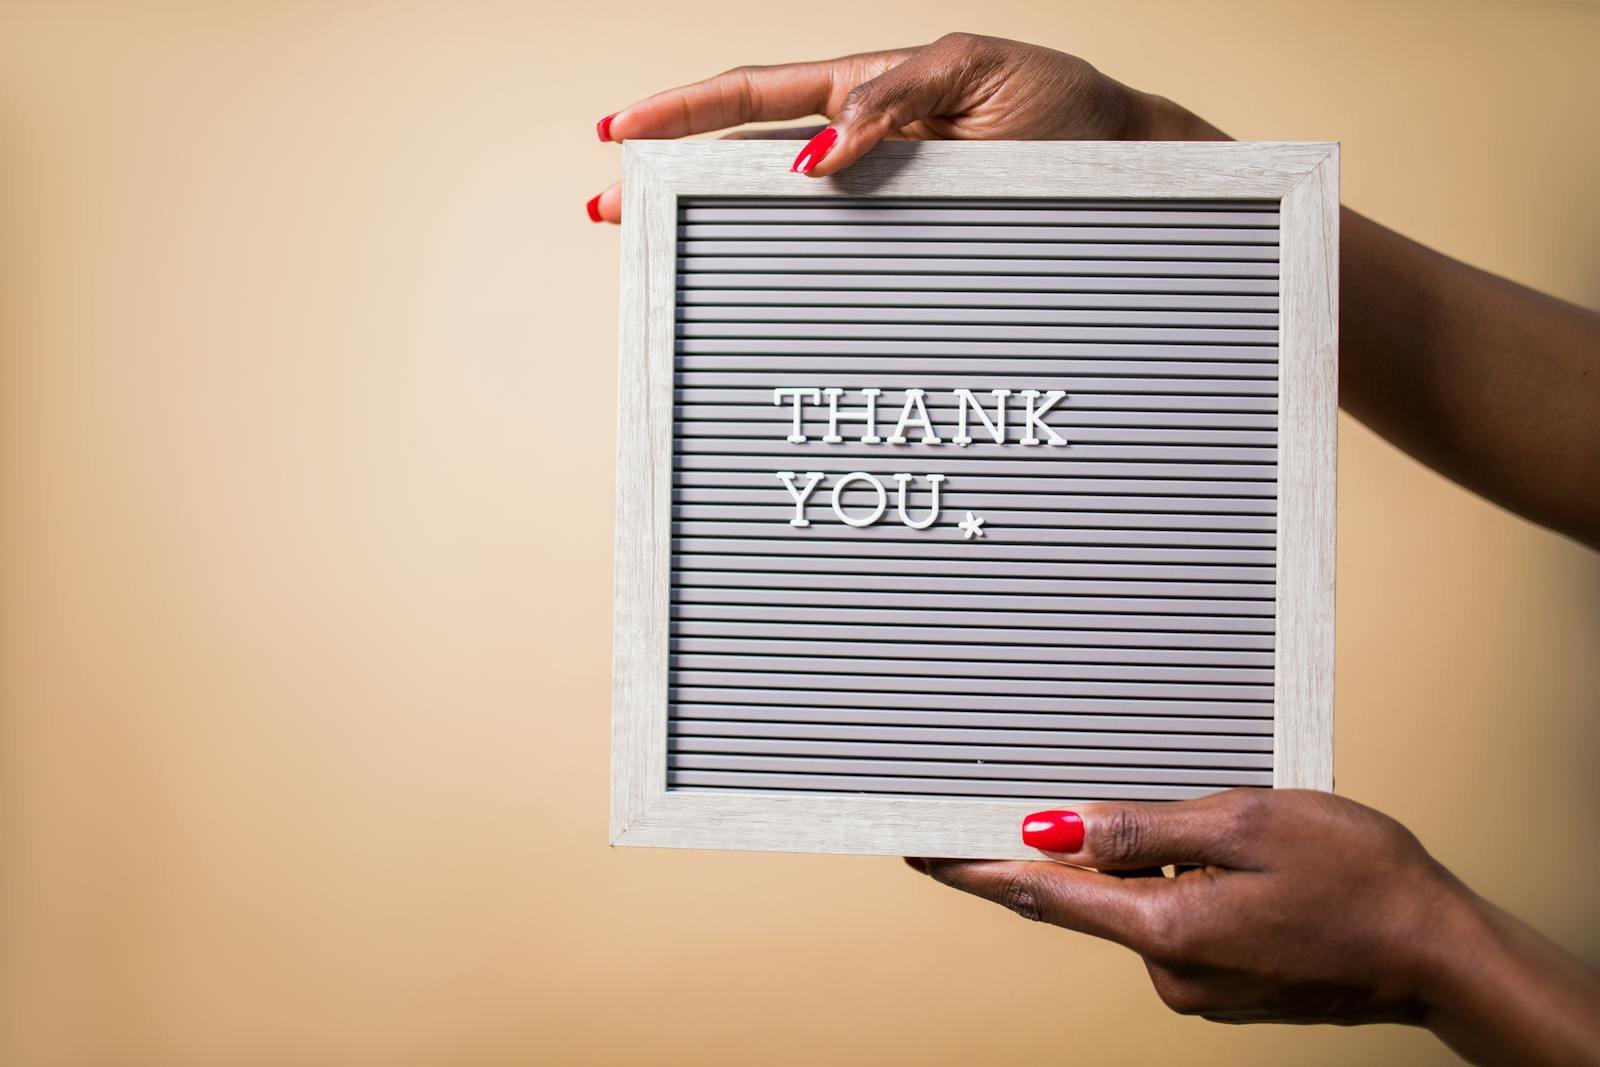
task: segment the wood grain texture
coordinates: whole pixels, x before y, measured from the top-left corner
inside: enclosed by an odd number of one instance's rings
[[[615,552],[611,835],[614,841],[666,793],[666,752],[671,474],[674,279],[677,198],[652,174],[649,162],[638,153],[627,153],[624,166],[625,210],[632,223],[625,228],[622,252]]]
[[[1278,593],[1275,777],[1277,787],[1333,789],[1332,745],[1333,739],[1339,243],[1338,148],[1329,144],[1320,160],[1282,200],[1281,359],[1280,375]]]
[[[778,197],[797,205],[818,196],[1026,198],[1048,211],[1051,198],[1193,200],[1196,212],[1228,207],[1222,201],[1255,198],[1281,200],[1282,258],[1281,283],[1278,551],[1276,619],[1261,619],[1275,634],[1274,784],[1331,788],[1337,237],[1337,149],[1328,144],[1166,143],[898,143],[883,145],[844,175],[820,181],[787,172],[792,147],[778,142],[632,142],[626,145],[616,553],[612,840],[613,844],[995,858],[1030,856],[1017,837],[1019,819],[1038,805],[1031,801],[667,790],[673,403],[674,309],[678,257],[676,208],[679,196]],[[735,377],[697,370],[679,386],[705,388],[733,384]],[[738,611],[689,606],[680,616],[734,619]],[[1210,471],[1213,476],[1255,477],[1248,463]],[[1152,786],[1145,796],[1188,795],[1179,787]],[[1220,282],[1228,292],[1263,292],[1236,280]],[[795,275],[796,290],[813,287],[816,275]],[[1106,794],[1053,800],[1068,805]],[[837,276],[828,285],[855,284]]]
[[[652,172],[676,195],[719,195],[797,197],[834,196],[1048,198],[1282,198],[1327,156],[1328,145],[1317,143],[1187,142],[887,142],[841,174],[818,180],[790,173],[794,145],[781,141],[629,141],[625,150],[648,161]]]

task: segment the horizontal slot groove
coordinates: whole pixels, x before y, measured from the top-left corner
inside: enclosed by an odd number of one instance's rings
[[[808,623],[779,620],[684,620],[671,623],[669,631],[672,638],[780,638],[786,640],[840,640],[875,642],[903,641],[932,646],[978,644],[1032,649],[1036,654],[1041,644],[1058,653],[1065,647],[1170,650],[1243,650],[1270,653],[1274,646],[1271,634],[1229,633],[1212,635],[1198,634],[1185,630],[1163,631],[1055,628],[996,627],[968,633],[965,626],[828,623]]]
[[[935,677],[972,676],[976,681],[1081,680],[1223,684],[1272,685],[1272,666],[1260,668],[1193,664],[1103,664],[1068,661],[937,660],[884,657],[862,657],[847,653],[806,656],[777,653],[726,653],[718,651],[679,651],[669,656],[669,672],[680,674],[698,672],[743,673],[803,677],[818,675],[841,676],[863,675],[892,680],[898,676],[922,678],[927,671]]]
[[[989,708],[980,709],[882,708],[856,706],[756,705],[732,703],[670,702],[669,722],[708,721],[733,724],[738,727],[868,727],[901,729],[909,727],[1025,729],[1034,730],[1088,732],[1203,734],[1225,737],[1242,736],[1264,738],[1270,747],[1274,724],[1270,717],[1220,717],[1205,715],[1165,715],[1158,713],[1121,714],[1098,711],[1084,712],[1023,711]]]
[[[1159,429],[1144,427],[1093,428],[1062,420],[1054,420],[1053,428],[1068,442],[1063,447],[1114,444],[1120,446],[1158,447],[1238,447],[1275,449],[1278,445],[1277,430],[1243,429]],[[741,421],[725,422],[687,419],[679,421],[675,429],[675,439],[750,440],[773,442],[788,454],[793,454],[793,444],[786,439],[792,425],[770,422]],[[832,443],[823,441],[819,427],[803,426],[808,439],[803,444],[827,450],[841,450],[862,446],[859,439],[852,438]],[[970,454],[975,445],[959,446],[950,438],[941,436],[939,444],[931,447],[946,447],[955,458]],[[1008,435],[1007,444],[990,447],[1027,448]],[[913,438],[906,445],[930,447]],[[936,425],[936,432],[949,433],[952,428]],[[983,433],[980,427],[969,427],[969,432]],[[902,451],[904,447],[890,445],[890,451]]]
[[[985,763],[918,759],[858,758],[669,753],[667,757],[668,770],[716,770],[738,773],[778,773],[904,776],[1012,781],[1093,782],[1159,784],[1198,784],[1224,786],[1271,785],[1271,772],[1242,768],[1219,770],[1194,768],[1016,762]]]
[[[1055,406],[1046,419],[1065,414],[1071,418],[1074,429],[1119,429],[1123,427],[1175,430],[1278,430],[1278,411],[1127,411],[1073,404],[1070,394]],[[703,400],[697,397],[674,401],[671,412],[675,422],[753,422],[775,426],[794,426],[794,408],[791,401],[784,412],[767,397],[764,404],[751,395],[733,400]],[[936,426],[946,426],[961,418],[953,403],[944,403],[938,394],[924,394],[923,405]],[[808,439],[820,440],[827,427],[827,408],[802,407],[802,427]],[[837,426],[840,437],[860,443],[863,426],[860,422],[842,422]],[[1015,420],[1009,404],[1006,410],[1006,440],[1011,440],[1014,430],[1020,430],[1026,406]],[[978,440],[989,433],[972,413],[968,413],[968,433]],[[894,419],[899,419],[899,404],[886,411],[888,425],[877,434],[894,429]],[[850,398],[840,405],[840,416],[855,410]],[[994,420],[992,401],[985,411]],[[767,390],[746,390],[751,394]]]
[[[931,274],[914,272],[834,273],[764,271],[760,272],[693,269],[693,265],[680,269],[677,283],[680,290],[729,290],[780,289],[814,291],[942,291],[979,294],[998,292],[1033,294],[1069,293],[1075,296],[1268,296],[1276,298],[1279,294],[1278,278],[1154,278],[1147,276],[1102,275],[1094,277],[1053,275]]]
[[[1025,571],[1003,565],[986,569],[951,568],[942,561],[928,561],[930,565],[918,568],[913,560],[876,569],[866,566],[833,566],[827,557],[804,561],[809,565],[764,568],[751,566],[740,557],[728,557],[721,566],[677,566],[676,571],[695,578],[680,583],[685,587],[741,588],[750,585],[806,589],[824,589],[823,583],[841,583],[849,591],[913,588],[925,591],[946,591],[937,581],[960,582],[996,592],[1045,590],[1048,582],[1059,592],[1092,593],[1107,589],[1106,595],[1165,595],[1143,592],[1147,588],[1171,589],[1177,598],[1234,597],[1263,600],[1272,596],[1276,578],[1249,574],[1207,574],[1096,573],[1106,568],[1089,565],[1071,572]],[[873,584],[855,583],[856,578],[872,578]]]
[[[1270,700],[1160,696],[985,694],[976,698],[970,694],[916,693],[856,691],[848,692],[787,690],[744,687],[678,686],[669,689],[668,700],[698,703],[755,704],[817,708],[832,706],[935,709],[975,709],[978,705],[997,711],[1045,712],[1049,711],[1080,712],[1093,711],[1121,715],[1147,713],[1165,716],[1191,715],[1210,718],[1272,718],[1273,705]]]
[[[1247,599],[1239,596],[1217,597],[1109,593],[1073,594],[1042,592],[991,592],[951,590],[927,591],[900,588],[870,589],[860,585],[833,587],[818,584],[795,588],[700,585],[685,585],[675,580],[670,587],[674,604],[805,606],[890,608],[895,607],[964,611],[985,610],[1020,611],[1042,611],[1054,614],[1084,611],[1112,614],[1266,616],[1274,613],[1273,603],[1265,599]],[[811,604],[817,593],[828,593],[825,604]]]
[[[931,559],[902,557],[885,559],[843,557],[833,554],[805,555],[750,555],[746,552],[718,554],[674,552],[673,563],[679,571],[746,574],[753,580],[765,579],[768,571],[798,577],[805,575],[842,576],[854,573],[893,578],[948,577],[1014,580],[1062,580],[1196,582],[1207,584],[1233,582],[1272,585],[1277,577],[1273,567],[1168,564],[1070,563],[1048,560],[1017,561],[997,560],[959,560],[953,568],[948,557]]]
[[[1021,697],[1098,697],[1188,700],[1230,700],[1271,702],[1274,688],[1268,683],[1259,684],[1189,681],[1149,681],[1132,678],[1110,680],[1090,678],[979,678],[862,675],[846,672],[799,671],[765,672],[721,670],[669,669],[668,684],[681,689],[757,691],[792,694],[802,701],[817,688],[835,689],[865,685],[869,680],[877,686],[893,686],[901,694],[976,698]]]
[[[763,254],[735,251],[714,254],[681,250],[675,266],[680,273],[809,274],[946,275],[1031,275],[1043,272],[1055,277],[1178,279],[1279,279],[1277,259],[1237,260],[1162,258],[1123,258],[1083,255],[1019,254],[984,256],[956,247],[941,253],[906,254],[901,249],[871,249],[869,245],[860,252]]]
[[[883,238],[845,233],[831,237],[811,227],[802,237],[737,237],[696,235],[679,229],[677,251],[680,258],[747,257],[759,260],[814,257],[831,262],[859,258],[954,259],[969,260],[1013,259],[1058,262],[1090,262],[1139,265],[1155,262],[1202,266],[1222,273],[1236,264],[1278,264],[1280,252],[1276,241],[1171,241],[1155,231],[1156,240],[1077,240],[1069,233],[1041,228],[1029,228],[1042,236],[978,237],[937,238],[923,229],[894,231]]]
[[[989,239],[1006,233],[1036,231],[1044,233],[1079,232],[1099,235],[1099,239],[1124,240],[1126,234],[1149,234],[1153,240],[1229,240],[1232,233],[1244,232],[1261,241],[1276,241],[1277,213],[1253,211],[1185,211],[1157,209],[1093,209],[1059,204],[1050,208],[1036,208],[947,206],[913,209],[891,205],[843,205],[827,203],[807,208],[757,207],[715,209],[690,206],[678,210],[678,232],[757,238],[796,236],[818,233],[824,236],[854,236],[863,239],[891,239],[915,225],[916,232],[938,237],[947,229],[954,239],[970,233],[977,239]],[[1178,238],[1166,236],[1177,230]]]
[[[961,316],[968,308],[979,312],[1008,311],[1125,316],[1129,314],[1175,316],[1194,314],[1208,316],[1248,312],[1274,326],[1279,322],[1279,298],[1275,295],[1184,293],[1098,293],[1071,291],[1033,292],[1015,289],[970,291],[913,289],[876,289],[865,292],[838,289],[741,287],[728,289],[680,288],[674,294],[679,312],[701,308],[784,308],[847,309],[867,314],[915,314],[931,312]]]
[[[901,775],[768,771],[709,770],[698,768],[672,768],[669,772],[669,789],[675,784],[717,783],[758,789],[781,781],[791,788],[811,792],[828,787],[842,791],[973,796],[1040,796],[1054,790],[1072,798],[1173,799],[1201,795],[1194,791],[1222,789],[1255,782],[1217,783],[1193,783],[1182,786],[1167,783],[1034,778],[1017,781],[992,780],[931,776]]]
[[[962,465],[962,476],[1010,474],[1037,476],[1044,470],[1062,477],[1097,477],[1135,479],[1251,480],[1270,484],[1276,482],[1276,464],[1149,460],[1117,461],[1078,461],[1057,459],[1047,465],[1021,460],[968,461]],[[746,455],[732,456],[674,456],[673,475],[703,472],[730,473],[757,472],[767,476],[779,469],[841,473],[861,469],[854,458],[811,454],[803,465],[775,467],[768,457]],[[930,472],[948,473],[948,465],[936,456],[907,456],[895,457],[894,471],[923,476]],[[875,528],[866,528],[865,535],[873,535]]]
[[[789,739],[688,737],[668,736],[668,758],[717,756],[730,765],[743,762],[740,757],[759,759],[814,759],[833,761],[869,761],[875,766],[893,761],[936,766],[969,761],[978,766],[996,765],[1058,767],[1064,770],[1090,769],[1105,774],[1136,767],[1153,776],[1162,769],[1217,771],[1254,770],[1272,771],[1271,752],[1227,752],[1211,749],[1188,752],[1169,749],[1099,748],[1059,745],[1034,746],[986,742],[954,742],[838,741],[830,739]]]
[[[767,342],[806,344],[817,342],[861,343],[948,341],[970,342],[978,355],[985,350],[976,346],[1007,342],[1041,344],[1098,343],[1185,346],[1253,346],[1273,349],[1279,344],[1278,331],[1271,329],[1208,327],[1192,328],[1122,326],[980,325],[886,323],[679,322],[674,328],[680,352],[711,351],[698,342],[729,341],[764,351],[774,347]]]
[[[1081,416],[1123,412],[1157,414],[1193,412],[1224,415],[1236,413],[1277,414],[1276,395],[1178,394],[1168,395],[1133,392],[1074,392],[1063,389],[1068,395],[1051,411]],[[807,372],[803,367],[791,372],[682,371],[673,404],[727,403],[759,407],[779,407],[772,403],[775,388],[793,384],[793,377]],[[931,410],[955,412],[954,404],[937,395],[938,386],[917,385],[918,378],[900,372],[826,372],[829,385],[856,391],[865,385],[899,392],[905,385],[925,389],[924,404],[933,403]],[[1012,388],[1015,393],[1038,386],[1037,377],[1010,374],[985,377],[982,388]],[[802,408],[809,423],[818,413],[809,407]],[[1048,386],[1061,387],[1061,376],[1051,376]],[[949,388],[962,387],[961,381],[949,382]],[[850,408],[860,397],[849,396]],[[890,418],[897,417],[898,410],[888,412]],[[849,410],[842,398],[841,411]]]
[[[1035,474],[1000,473],[985,475],[983,484],[993,486],[992,492],[1063,494],[1077,494],[1102,498],[1181,497],[1202,495],[1207,499],[1274,500],[1278,494],[1272,483],[1210,479],[1195,480],[1076,477],[1053,477],[1049,473]],[[747,488],[759,485],[773,472],[737,471],[674,471],[673,489]]]
[[[1066,531],[1039,529],[1011,529],[1004,544],[990,539],[959,543],[967,558],[1006,560],[1053,548],[1121,550],[1244,551],[1273,552],[1273,535],[1232,531],[1177,532],[1169,530],[1111,530],[1095,529]],[[834,524],[797,529],[780,522],[726,524],[697,520],[674,523],[673,537],[765,539],[788,546],[857,544],[875,549],[880,556],[892,550],[903,554],[926,545],[936,559],[947,543],[904,535],[894,527],[847,529]]]
[[[1275,632],[1272,618],[1247,615],[1223,616],[1170,613],[1000,609],[980,608],[882,607],[850,604],[825,606],[801,604],[785,604],[781,613],[774,613],[774,605],[734,603],[685,603],[675,599],[669,606],[669,619],[770,621],[774,614],[781,614],[780,622],[843,622],[858,626],[880,623],[901,626],[909,622],[962,629],[997,627],[1020,629],[1102,630],[1107,632],[1174,631],[1195,635],[1268,634]]]
[[[921,359],[940,357],[974,360],[1003,357],[1032,360],[1110,359],[1173,363],[1177,369],[1192,371],[1192,363],[1260,363],[1278,360],[1276,342],[1266,339],[1250,343],[1220,340],[1048,339],[941,340],[936,338],[737,338],[707,339],[674,337],[674,351],[677,356],[719,356],[771,362],[781,357],[798,365],[818,356],[860,356],[882,361]],[[926,377],[947,377],[961,372],[942,364],[900,373]],[[1144,371],[1130,367],[1129,374],[1155,375],[1155,371],[1147,366]],[[1065,368],[1056,373],[1077,377],[1077,370]],[[1037,374],[1032,368],[1012,374]],[[693,372],[680,361],[680,372]]]
[[[785,462],[802,462],[806,456],[824,452],[833,457],[895,461],[900,454],[921,452],[965,463],[1021,454],[1024,462],[1032,460],[1036,467],[1052,460],[1084,462],[1098,460],[1113,462],[1190,460],[1200,462],[1276,464],[1278,450],[1271,446],[1212,446],[1154,445],[1121,447],[1102,443],[1068,443],[1060,446],[978,443],[960,448],[949,442],[929,446],[913,440],[904,446],[845,443],[827,445],[818,438],[795,444],[769,438],[689,438],[674,436],[673,441],[678,456],[759,456],[780,458]]]
[[[905,324],[919,326],[1127,326],[1131,324],[1141,328],[1236,329],[1275,332],[1280,322],[1276,311],[1202,310],[1159,310],[1132,308],[1109,310],[985,308],[941,305],[911,308],[872,306],[866,307],[737,303],[714,304],[703,301],[680,302],[676,313],[677,323],[790,323],[806,325],[834,325],[858,323],[876,325]]]
[[[1140,511],[1089,512],[1066,509],[1023,510],[1014,508],[984,508],[983,545],[1004,542],[1017,529],[1047,530],[1057,534],[1077,530],[1143,531],[1271,534],[1277,528],[1275,515],[1229,515]],[[795,509],[792,502],[776,501],[769,505],[672,504],[672,516],[675,521],[715,521],[767,522],[787,530]],[[871,505],[852,497],[853,489],[846,492],[840,506],[862,513]],[[956,536],[953,518],[923,537]],[[812,504],[806,513],[831,525],[841,525],[835,518],[822,518],[826,505]]]
[[[1227,574],[1237,567],[1263,581],[1275,580],[1275,553],[1268,549],[1179,548],[1116,546],[987,545],[981,557],[973,556],[971,544],[919,543],[912,541],[874,541],[846,536],[806,538],[795,541],[774,531],[775,536],[763,538],[738,534],[676,537],[669,546],[674,553],[712,557],[739,556],[749,558],[756,567],[764,557],[781,556],[807,560],[838,559],[840,546],[847,546],[856,567],[843,567],[844,571],[882,566],[884,561],[914,561],[918,567],[931,567],[949,560],[958,560],[972,568],[968,573],[987,573],[986,569],[1015,564],[1069,568],[1062,573],[1076,573],[1081,565],[1179,567],[1202,573],[1216,568]],[[914,557],[906,546],[916,545]]]
[[[1104,495],[1065,491],[1010,492],[1006,486],[993,486],[983,477],[965,477],[958,466],[940,482],[940,513],[980,507],[1001,511],[1072,514],[1120,513],[1162,515],[1192,514],[1273,516],[1276,512],[1276,501],[1270,497],[1250,495],[1221,495],[1211,498],[1161,493]],[[786,513],[775,517],[786,523],[794,514],[794,496],[776,475],[751,472],[743,485],[694,488],[674,485],[670,502],[687,507],[783,507]],[[918,477],[907,483],[906,509],[924,519],[931,506],[930,482]],[[841,493],[841,505],[854,508],[871,508],[876,492],[854,484]],[[889,474],[878,478],[894,505],[898,506],[898,485]],[[805,507],[827,511],[832,496],[809,499]],[[828,493],[826,478],[815,492]]]
[[[795,222],[754,218],[710,220],[682,216],[677,232],[681,242],[873,242],[891,248],[902,242],[1011,244],[1026,243],[1066,243],[1111,247],[1165,246],[1207,248],[1246,245],[1276,251],[1279,241],[1275,229],[1258,224],[1236,226],[1214,221],[1208,224],[1177,227],[1163,223],[1059,221],[1018,220],[930,220],[919,223],[903,221],[809,219]]]
[[[1089,578],[1043,575],[1009,577],[980,574],[911,574],[818,572],[797,574],[774,571],[677,569],[670,587],[675,590],[747,590],[862,595],[884,593],[899,595],[1030,597],[1034,598],[1083,596],[1113,599],[1131,598],[1170,601],[1180,605],[1224,600],[1245,602],[1256,608],[1274,596],[1275,583],[1258,581],[1139,579],[1123,577]]]
[[[1130,749],[1144,751],[1174,750],[1244,753],[1272,753],[1273,740],[1270,735],[1108,731],[1083,729],[1024,729],[984,726],[867,725],[834,723],[760,722],[708,719],[685,719],[674,716],[668,720],[670,738],[787,739],[814,741],[981,745],[987,744],[1044,747]]]
[[[969,197],[898,197],[831,195],[825,197],[803,196],[780,197],[713,195],[708,194],[682,198],[677,206],[680,211],[698,208],[726,208],[755,209],[765,212],[778,208],[860,208],[890,210],[905,208],[963,209],[968,208],[1061,208],[1065,202],[1075,209],[1090,208],[1105,209],[1211,211],[1251,211],[1274,212],[1278,210],[1278,199],[1264,197],[1146,198],[1086,198],[985,196]]]
[[[792,660],[800,664],[845,659],[862,662],[872,668],[897,664],[901,670],[922,660],[964,669],[1010,664],[1031,667],[1139,667],[1227,669],[1251,668],[1270,672],[1264,677],[1251,676],[1251,680],[1270,681],[1275,656],[1269,652],[1190,650],[1109,647],[1071,648],[964,643],[956,641],[875,641],[867,639],[833,640],[802,640],[742,636],[669,638],[669,662],[689,661],[706,666],[708,656],[715,662]]]
[[[939,798],[960,798],[993,799],[998,791],[972,788],[950,787],[951,783],[941,782],[937,787],[913,788],[917,780],[907,779],[887,787],[876,781],[850,783],[832,778],[795,776],[782,779],[791,784],[778,784],[779,776],[763,776],[759,779],[740,775],[733,784],[724,783],[721,773],[690,771],[668,776],[668,790],[674,792],[716,794],[747,794],[777,796],[801,794],[812,796],[858,796],[864,793],[898,799]],[[1220,791],[1215,787],[1198,786],[1184,787],[1079,785],[1049,797],[1043,789],[1015,789],[1006,791],[1007,799],[1043,806],[1073,801],[1102,800],[1165,801],[1196,798]]]
[[[1276,380],[1234,376],[1176,377],[1169,375],[1141,377],[1053,375],[1048,387],[1068,394],[1051,412],[1066,412],[1079,407],[1092,408],[1096,404],[1084,401],[1069,403],[1075,397],[1090,397],[1102,404],[1111,397],[1149,403],[1149,396],[1222,396],[1232,399],[1276,396]],[[755,371],[680,371],[676,385],[688,391],[702,386],[717,389],[756,389],[766,391],[769,404],[774,387],[795,387],[794,377],[805,372],[803,365],[794,367]],[[931,372],[902,372],[904,383],[886,380],[882,374],[851,372],[830,374],[829,385],[855,391],[868,386],[901,393],[906,387],[928,389],[971,387],[974,373]],[[1037,381],[1023,374],[986,375],[981,383],[985,389],[1010,388],[1019,395],[1023,389],[1039,388]]]

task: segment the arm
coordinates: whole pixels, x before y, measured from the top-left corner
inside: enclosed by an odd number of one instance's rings
[[[1415,457],[1491,501],[1600,549],[1600,316],[1448,258],[1346,209],[1342,213],[1341,404],[1353,415]]]
[[[1070,812],[1040,812],[1025,822],[1024,839],[1058,862],[911,860],[913,866],[943,883],[1004,905],[1024,916],[1120,942],[1142,956],[1161,1000],[1175,1010],[1222,1022],[1354,1023],[1395,1022],[1426,1026],[1469,1061],[1498,1064],[1600,1064],[1600,977],[1520,923],[1475,895],[1428,855],[1408,830],[1384,815],[1339,797],[1308,791],[1236,790],[1202,799],[1157,805],[1107,804]],[[1177,864],[1178,875],[1166,879],[1156,868]],[[1115,877],[1102,871],[1141,872],[1147,877]]]
[[[1350,413],[1426,464],[1497,503],[1600,549],[1600,316],[1457,262],[1345,209],[1342,216],[1341,402]],[[601,121],[602,140],[686,136],[751,122],[827,115],[831,125],[801,150],[795,168],[804,177],[825,177],[844,169],[885,137],[937,138],[1206,140],[1227,138],[1220,130],[1168,100],[1122,86],[1074,56],[1019,43],[955,33],[927,46],[812,63],[743,68],[649,98]],[[595,221],[620,219],[621,193],[615,185],[589,202]]]

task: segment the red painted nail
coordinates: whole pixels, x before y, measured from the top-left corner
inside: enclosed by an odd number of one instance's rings
[[[587,202],[586,206],[588,215],[591,221],[597,223],[603,221],[599,208],[600,195],[597,194]]]
[[[601,142],[609,142],[612,140],[611,135],[611,124],[617,113],[613,113],[602,118],[596,125],[598,137]]]
[[[817,134],[805,145],[797,156],[791,169],[795,173],[808,174],[828,153],[834,146],[838,138],[838,131],[829,126]]]
[[[1076,812],[1058,810],[1037,812],[1025,817],[1022,827],[1022,837],[1025,844],[1039,850],[1058,853],[1075,853],[1081,848],[1084,840],[1084,827],[1082,819]]]

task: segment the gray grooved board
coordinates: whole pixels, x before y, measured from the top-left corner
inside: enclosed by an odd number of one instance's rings
[[[679,206],[667,772],[669,788],[1022,799],[1176,799],[1234,786],[1271,784],[1277,437],[1278,221],[1277,202],[752,200],[686,197]],[[920,423],[902,444],[860,442],[861,422],[840,422],[841,443],[824,443],[827,405],[802,404],[805,443],[789,443],[793,410],[772,397],[776,387],[841,388],[840,411],[860,413],[863,387],[879,388],[877,435],[889,437],[910,388],[920,388],[940,444],[922,444]],[[866,529],[839,523],[831,503],[833,485],[851,471],[870,472],[886,486],[884,517]],[[956,447],[957,388],[969,388],[993,419],[993,389],[1010,389],[1003,446],[969,413],[970,446]],[[1068,444],[1022,446],[1024,388],[1068,393],[1045,418]],[[779,471],[824,473],[800,529]],[[931,473],[942,473],[939,520],[928,530],[909,529],[898,516],[896,472],[912,475],[905,509],[915,523],[931,514]],[[859,482],[839,496],[847,514],[872,512],[878,494]],[[966,541],[956,524],[968,511],[984,518],[984,537]]]

